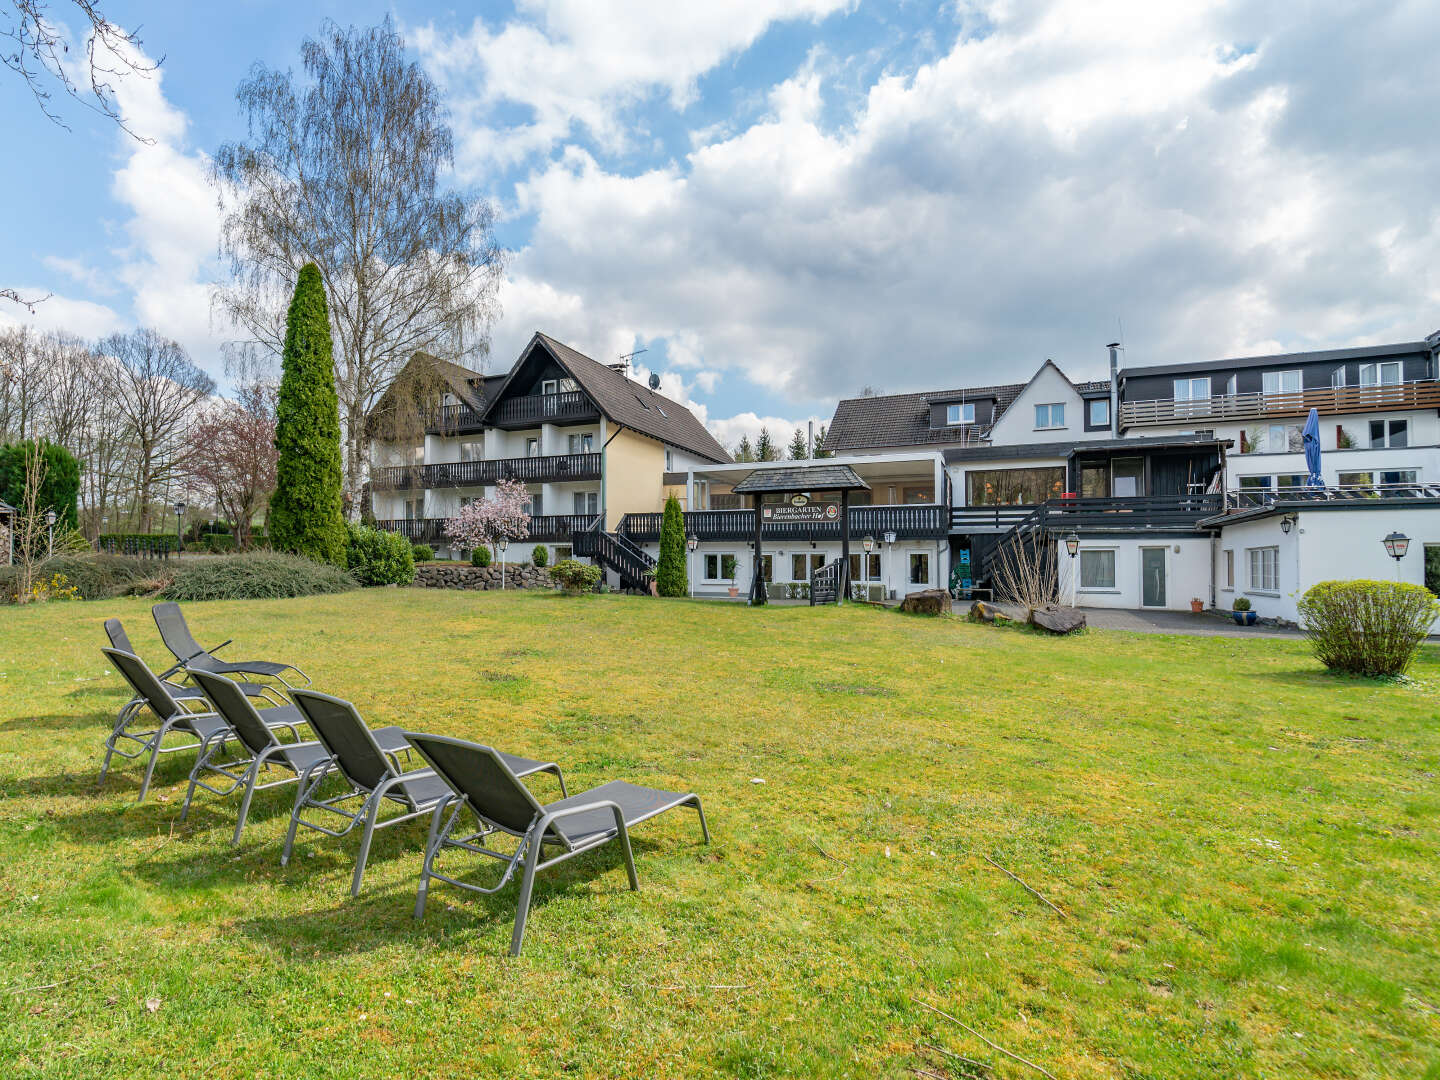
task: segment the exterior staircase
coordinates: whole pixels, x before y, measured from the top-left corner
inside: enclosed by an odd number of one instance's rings
[[[838,559],[812,571],[809,594],[811,606],[837,603],[840,599],[842,561]]]
[[[609,533],[601,529],[601,519],[597,518],[595,525],[585,531],[574,534],[573,549],[575,554],[591,558],[603,567],[614,571],[620,579],[621,587],[651,593],[655,574],[656,561],[621,533]]]

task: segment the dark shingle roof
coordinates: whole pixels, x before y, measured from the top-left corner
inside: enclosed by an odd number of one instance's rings
[[[732,459],[724,448],[686,407],[653,391],[623,374],[538,331],[534,339],[541,341],[610,420],[716,463],[729,463]]]
[[[869,490],[869,485],[858,476],[849,465],[811,465],[774,468],[758,468],[732,487],[734,494],[756,494],[795,491],[824,490]]]
[[[930,410],[933,403],[994,399],[995,409],[991,424],[999,420],[1030,382],[845,399],[839,402],[826,433],[825,450],[840,451],[894,446],[952,444],[986,438],[990,429],[973,427],[962,435],[960,428],[932,428]],[[1109,381],[1072,383],[1081,395],[1109,391]]]
[[[1124,368],[1120,373],[1121,377],[1145,375],[1156,375],[1276,366],[1303,363],[1321,363],[1425,353],[1431,348],[1428,340],[1387,345],[1342,348],[1257,356],[1241,357],[1206,362],[1171,364]]]
[[[1096,451],[1160,449],[1192,449],[1227,448],[1233,445],[1233,440],[1208,438],[1198,439],[1192,436],[1151,436],[1116,440],[1112,439],[1076,440],[1042,443],[1023,443],[949,448],[942,452],[946,464],[975,461],[1041,459],[1073,456]]]

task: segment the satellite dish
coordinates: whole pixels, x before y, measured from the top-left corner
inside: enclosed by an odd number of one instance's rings
[[[652,391],[658,391],[661,381],[658,373],[651,372],[647,383]]]

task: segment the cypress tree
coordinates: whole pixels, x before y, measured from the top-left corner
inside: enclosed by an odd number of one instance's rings
[[[672,495],[666,501],[662,522],[656,578],[657,590],[661,596],[680,597],[688,594],[688,576],[686,562],[686,542],[683,512],[677,499]]]
[[[301,269],[287,317],[282,376],[276,410],[277,483],[266,520],[274,548],[340,566],[346,566],[346,534],[342,511],[342,480],[339,417],[327,307],[320,270],[309,262]]]

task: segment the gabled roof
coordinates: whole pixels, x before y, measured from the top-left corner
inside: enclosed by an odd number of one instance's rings
[[[869,490],[870,486],[848,465],[820,464],[816,465],[770,468],[760,467],[733,486],[732,491],[736,494],[751,494],[819,490]]]
[[[507,384],[537,344],[543,347],[593,401],[608,420],[716,463],[729,463],[732,459],[722,446],[687,408],[545,334],[537,332],[506,379]],[[503,383],[491,397],[492,404],[503,395]]]
[[[16,509],[0,498],[0,516],[10,516],[17,513]]]
[[[486,376],[481,373],[425,352],[416,352],[391,381],[390,385],[371,408],[370,413],[374,414],[385,404],[396,387],[404,385],[406,373],[417,365],[425,365],[439,377],[458,400],[476,409],[483,409],[487,401],[487,394],[504,381],[505,376]]]
[[[991,426],[1002,417],[1021,392],[1034,381],[1033,377],[1025,382],[903,394],[841,399],[826,431],[825,450],[840,451],[895,446],[952,444],[986,438],[989,429],[972,425],[962,434],[961,428],[932,428],[930,410],[932,404],[993,399],[995,404]],[[1073,383],[1061,370],[1060,374],[1082,395],[1109,391],[1109,381]],[[1048,366],[1059,368],[1049,359],[1036,371],[1036,376]]]

